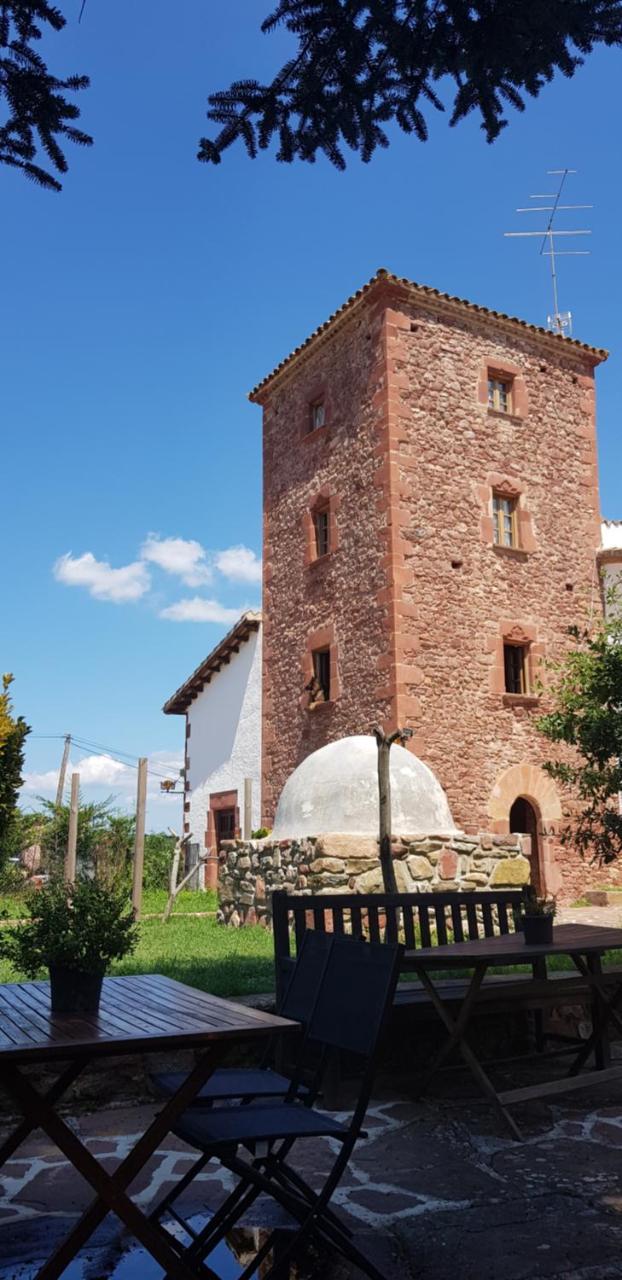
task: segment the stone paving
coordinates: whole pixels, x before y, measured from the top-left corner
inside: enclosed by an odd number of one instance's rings
[[[384,1271],[389,1280],[538,1280],[608,1280],[622,1277],[622,1085],[595,1088],[515,1109],[526,1139],[521,1145],[508,1138],[487,1108],[474,1102],[465,1076],[452,1072],[443,1076],[442,1095],[424,1103],[409,1100],[406,1081],[385,1080],[367,1118],[368,1140],[362,1141],[334,1200],[349,1221],[363,1249]],[[0,1277],[4,1280],[31,1280],[40,1262],[89,1200],[91,1193],[44,1136],[33,1136],[0,1173]],[[132,1244],[110,1217],[84,1256],[65,1273],[68,1280],[157,1280],[161,1269]],[[74,1119],[75,1128],[106,1165],[124,1156],[149,1119],[150,1107],[108,1110]],[[187,1169],[191,1154],[183,1144],[170,1137],[135,1184],[132,1193],[145,1208]],[[185,1214],[197,1222],[231,1184],[216,1167],[203,1173],[181,1201]],[[326,1167],[329,1143],[301,1144],[300,1168],[314,1182]],[[357,1273],[324,1260],[311,1264],[306,1275],[345,1280]],[[221,1249],[217,1269],[224,1280],[234,1280],[241,1270],[230,1249]],[[251,1226],[270,1224],[270,1207],[259,1205]]]

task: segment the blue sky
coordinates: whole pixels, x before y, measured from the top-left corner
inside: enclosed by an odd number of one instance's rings
[[[602,507],[605,517],[622,518],[618,419],[622,377],[618,349],[621,285],[620,182],[613,128],[619,116],[620,52],[598,51],[572,81],[558,79],[489,147],[474,119],[451,131],[442,115],[430,115],[430,141],[424,145],[400,135],[366,167],[353,158],[343,174],[321,160],[314,166],[281,166],[269,152],[253,162],[236,146],[217,169],[194,159],[208,93],[246,75],[267,76],[287,51],[286,35],[263,37],[257,29],[265,8],[255,0],[229,0],[225,6],[190,0],[172,10],[163,0],[90,0],[78,26],[79,0],[63,0],[70,26],[51,43],[55,69],[90,73],[93,87],[81,95],[82,126],[96,137],[93,149],[69,151],[70,173],[60,196],[39,190],[12,170],[0,171],[4,242],[0,336],[3,434],[2,543],[4,547],[2,669],[15,672],[14,701],[34,729],[26,757],[31,791],[50,788],[63,744],[48,736],[68,732],[133,755],[153,755],[163,771],[181,752],[183,721],[162,716],[161,704],[217,641],[235,612],[260,600],[253,557],[218,555],[239,546],[260,556],[260,411],[246,401],[246,391],[379,267],[541,324],[551,309],[547,273],[533,241],[507,241],[501,232],[521,225],[514,211],[533,191],[547,191],[546,169],[568,165],[580,171],[567,190],[571,202],[591,203],[591,257],[560,260],[560,305],[573,311],[575,336],[613,351],[598,375]],[[82,762],[94,796],[113,790],[127,803],[134,785],[133,770],[115,771],[85,750],[71,758]],[[199,610],[221,621],[173,621],[178,603],[198,597],[215,603]],[[178,819],[178,802],[151,800],[150,825]],[[168,538],[200,544],[189,551]]]

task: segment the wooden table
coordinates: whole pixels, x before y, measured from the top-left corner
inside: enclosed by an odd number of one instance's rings
[[[622,949],[622,930],[589,925],[565,924],[554,928],[552,944],[526,945],[521,932],[472,941],[408,951],[404,958],[404,968],[415,971],[448,1032],[448,1038],[426,1074],[421,1086],[422,1092],[453,1049],[458,1048],[477,1082],[517,1139],[522,1136],[508,1109],[509,1104],[583,1087],[594,1080],[593,1074],[578,1076],[580,1069],[593,1051],[599,1082],[622,1077],[622,1067],[609,1067],[608,1025],[612,1021],[622,1033],[622,1019],[617,1011],[622,998],[622,979],[611,994],[604,989],[602,977],[602,956],[606,951]],[[569,956],[586,981],[592,996],[593,1032],[577,1053],[568,1078],[498,1093],[464,1037],[479,989],[488,969],[493,966],[544,963],[552,956]],[[441,998],[430,975],[437,970],[474,969],[457,1017]]]
[[[133,1203],[126,1190],[172,1128],[180,1114],[190,1105],[232,1042],[261,1038],[297,1029],[296,1023],[218,998],[160,975],[105,978],[99,1013],[93,1014],[52,1014],[48,982],[0,985],[0,1083],[19,1106],[25,1118],[0,1148],[0,1168],[35,1128],[43,1129],[97,1194],[65,1240],[38,1272],[36,1280],[52,1280],[60,1276],[111,1209],[174,1280],[196,1280],[197,1273],[175,1250],[168,1235]],[[108,1173],[55,1110],[55,1105],[83,1069],[95,1058],[153,1052],[168,1049],[199,1049],[195,1066],[176,1093],[164,1105],[137,1143],[113,1173]],[[62,1062],[63,1069],[45,1095],[37,1090],[22,1069],[36,1063]],[[202,1277],[215,1275],[204,1264],[199,1271]]]

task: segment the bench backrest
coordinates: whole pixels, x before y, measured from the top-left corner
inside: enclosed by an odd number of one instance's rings
[[[277,993],[282,990],[283,981],[307,929],[350,934],[376,942],[403,942],[408,950],[511,933],[516,929],[522,896],[520,890],[481,891],[410,894],[343,894],[293,895],[277,890],[272,894],[272,909]]]

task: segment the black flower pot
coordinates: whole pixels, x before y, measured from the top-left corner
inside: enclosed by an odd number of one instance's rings
[[[103,978],[102,974],[86,972],[54,965],[49,965],[52,1012],[66,1013],[96,1012],[99,1007]]]
[[[534,945],[551,943],[553,940],[553,916],[549,914],[547,915],[523,915],[523,928],[524,940],[527,945]]]

